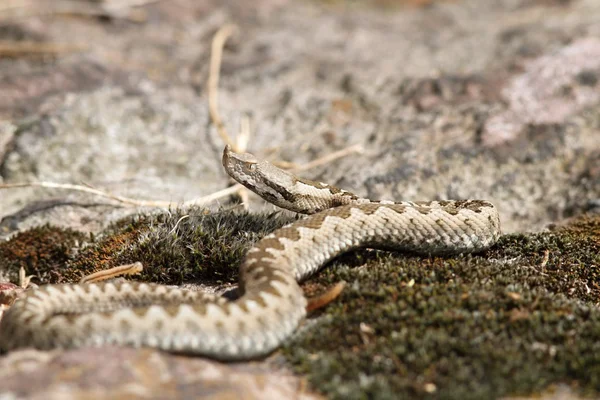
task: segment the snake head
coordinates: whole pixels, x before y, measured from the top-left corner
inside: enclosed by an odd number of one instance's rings
[[[224,167],[226,171],[232,178],[268,201],[287,209],[287,199],[291,196],[288,191],[296,183],[296,178],[291,174],[273,165],[266,161],[260,160],[250,153],[235,153],[228,144],[224,149],[222,161]]]

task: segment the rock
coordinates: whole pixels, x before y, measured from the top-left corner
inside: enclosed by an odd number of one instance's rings
[[[274,371],[257,363],[235,365],[188,357],[171,355],[146,349],[140,350],[115,347],[106,347],[101,349],[85,349],[49,352],[42,352],[34,350],[20,350],[0,359],[0,393],[7,398],[54,399],[63,399],[116,398],[144,399],[185,398],[203,398],[226,399],[236,398],[259,399],[316,399],[320,397],[307,393],[302,381],[286,373]]]

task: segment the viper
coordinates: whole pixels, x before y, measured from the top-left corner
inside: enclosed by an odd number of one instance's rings
[[[223,155],[223,166],[230,176],[272,204],[310,216],[285,226],[266,236],[250,249],[240,267],[239,290],[242,296],[232,301],[215,295],[160,285],[125,281],[82,284],[46,285],[32,291],[14,303],[0,322],[0,351],[30,346],[42,349],[108,345],[151,346],[169,351],[203,355],[219,359],[233,360],[254,358],[270,353],[292,335],[305,317],[307,301],[298,283],[316,272],[334,257],[354,249],[365,247],[408,251],[426,256],[479,252],[491,247],[500,237],[499,213],[493,204],[484,200],[404,201],[371,201],[325,183],[305,180],[247,153],[236,153],[226,146]]]

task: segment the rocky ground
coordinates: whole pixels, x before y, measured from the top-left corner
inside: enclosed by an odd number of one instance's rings
[[[357,143],[365,150],[304,172],[306,177],[328,182],[372,198],[403,199],[485,198],[499,206],[505,236],[487,253],[468,257],[427,259],[399,254],[362,252],[344,257],[305,286],[307,293],[315,293],[342,279],[349,283],[339,300],[312,316],[292,342],[263,362],[225,364],[145,350],[118,349],[53,352],[20,351],[0,357],[0,391],[16,397],[193,397],[319,397],[356,398],[377,397],[490,398],[540,395],[545,398],[600,396],[598,281],[600,230],[600,4],[595,0],[412,1],[334,2],[267,0],[253,2],[229,1],[162,0],[131,8],[114,3],[39,2],[0,9],[0,183],[43,181],[89,184],[122,196],[180,202],[212,193],[229,185],[219,161],[223,143],[209,117],[207,87],[211,38],[220,27],[233,22],[239,28],[224,48],[218,106],[228,132],[235,133],[248,115],[252,134],[247,148],[261,157],[302,164]],[[0,189],[0,273],[14,283],[21,265],[37,284],[75,281],[83,274],[125,262],[141,260],[148,269],[140,279],[223,289],[235,283],[235,267],[251,242],[288,220],[256,197],[250,197],[252,214],[218,210],[230,200],[225,197],[203,209],[172,210],[130,207],[88,194],[34,188]],[[173,244],[167,240],[182,215],[188,215]]]

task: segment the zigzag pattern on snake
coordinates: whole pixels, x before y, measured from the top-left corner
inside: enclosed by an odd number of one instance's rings
[[[0,351],[30,346],[42,349],[106,345],[151,346],[169,351],[198,354],[220,359],[246,359],[266,355],[275,349],[295,331],[305,316],[306,299],[298,282],[313,274],[331,259],[347,251],[361,247],[395,249],[429,255],[469,253],[488,249],[500,236],[500,223],[496,208],[489,202],[481,200],[411,202],[374,202],[326,184],[301,179],[249,154],[239,154],[226,147],[223,156],[223,164],[229,175],[273,204],[301,213],[314,214],[284,227],[266,236],[250,249],[240,268],[239,299],[232,301],[213,295],[154,284],[121,282],[42,286],[15,302],[0,322]]]

